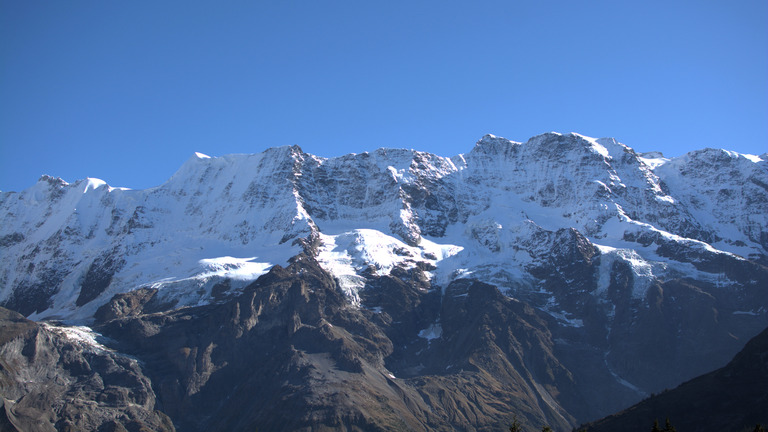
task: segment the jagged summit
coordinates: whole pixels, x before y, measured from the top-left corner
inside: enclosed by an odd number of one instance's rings
[[[0,301],[21,306],[17,291],[21,286],[48,286],[48,294],[21,310],[49,316],[85,318],[112,295],[147,285],[208,284],[195,275],[206,274],[195,262],[220,256],[262,256],[259,262],[275,264],[297,252],[292,241],[318,232],[335,236],[352,229],[372,229],[426,253],[430,243],[462,252],[436,263],[435,279],[447,283],[460,267],[469,273],[483,275],[512,290],[530,284],[527,267],[538,258],[526,245],[530,236],[572,227],[607,250],[638,249],[626,240],[645,236],[678,237],[712,243],[720,250],[751,259],[763,260],[766,253],[766,163],[730,152],[705,149],[658,164],[659,155],[640,155],[613,139],[595,139],[577,134],[546,133],[521,143],[490,135],[483,136],[469,153],[448,158],[412,150],[385,149],[327,159],[305,154],[297,145],[272,148],[259,154],[204,157],[197,152],[162,186],[142,191],[102,188],[101,180],[89,179],[70,184],[44,175],[41,180],[52,187],[47,205],[30,208],[27,203],[43,198],[30,188],[15,199],[3,193],[3,235],[28,239],[10,247],[23,261],[6,264]],[[73,306],[89,269],[108,256],[119,256],[123,262],[90,304]],[[644,263],[657,261],[660,257],[650,249],[639,253]],[[66,277],[51,268],[74,266],[78,270]],[[174,289],[172,296],[187,297],[187,289]],[[654,277],[661,276],[677,266],[669,264]],[[23,266],[36,268],[30,275],[20,270]],[[170,252],[157,260],[158,248]],[[186,301],[203,301],[207,294]],[[491,254],[477,262],[477,254]],[[345,272],[358,273],[362,266]]]
[[[141,191],[113,188],[94,178],[69,183],[46,176],[22,193],[0,193],[0,304],[31,318],[81,324],[116,320],[114,332],[128,338],[122,319],[149,334],[164,327],[170,341],[177,336],[167,323],[198,313],[224,314],[234,340],[249,332],[272,332],[265,351],[279,342],[308,348],[290,358],[298,364],[312,364],[316,371],[329,369],[328,359],[315,356],[331,345],[333,358],[353,373],[377,377],[375,394],[392,392],[386,380],[414,379],[403,387],[408,398],[452,388],[461,389],[473,381],[514,401],[524,392],[530,419],[549,419],[562,429],[596,417],[722,364],[765,325],[768,309],[768,158],[707,149],[671,159],[655,153],[640,154],[612,138],[596,139],[577,134],[546,133],[521,143],[486,134],[468,153],[446,157],[414,150],[386,149],[325,159],[304,152],[297,146],[274,147],[261,153],[213,157],[191,156],[163,185]],[[194,365],[211,365],[210,347],[183,345],[169,356],[186,351]],[[432,424],[426,407],[438,407],[436,400],[408,399],[404,406],[419,407],[411,424]],[[480,429],[504,418],[500,412],[482,420],[457,408],[465,425]],[[332,311],[315,308],[317,302],[332,302]],[[268,302],[273,318],[259,315]],[[253,294],[261,303],[242,300]],[[363,361],[350,353],[365,353]]]
[[[650,151],[648,152],[638,153],[639,156],[647,158],[664,158],[664,156],[662,152],[658,151]]]
[[[64,186],[68,185],[68,183],[62,179],[58,177],[54,177],[46,174],[44,174],[38,179],[38,183],[45,183],[56,186]]]
[[[495,143],[508,145],[513,144],[520,144],[520,143],[501,137],[491,134],[485,134],[481,139],[476,142],[475,147],[495,144]]]

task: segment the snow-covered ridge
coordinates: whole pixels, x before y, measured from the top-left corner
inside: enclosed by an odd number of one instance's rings
[[[302,250],[296,240],[316,233],[322,239],[317,260],[340,279],[340,286],[355,304],[366,281],[360,274],[373,268],[378,275],[422,262],[436,268],[428,273],[436,287],[456,278],[471,276],[495,283],[512,293],[535,287],[531,269],[543,266],[558,230],[572,228],[594,243],[607,258],[628,262],[638,275],[637,297],[641,299],[648,279],[686,270],[691,265],[660,257],[657,244],[644,245],[632,239],[668,232],[666,239],[695,239],[717,250],[752,259],[765,259],[768,221],[768,158],[708,149],[669,159],[660,154],[640,154],[611,138],[596,139],[576,134],[546,133],[521,143],[486,134],[469,153],[446,158],[414,150],[386,149],[328,159],[306,154],[297,146],[276,147],[259,154],[210,157],[196,152],[164,185],[144,190],[115,189],[94,178],[70,183],[46,176],[24,192],[0,194],[0,247],[5,258],[0,264],[0,302],[34,317],[86,320],[115,294],[143,287],[154,287],[181,306],[214,301],[213,289],[224,280],[236,281],[227,289],[235,290]]]

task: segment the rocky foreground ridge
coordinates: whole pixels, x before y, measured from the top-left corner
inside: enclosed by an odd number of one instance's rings
[[[678,431],[753,431],[768,425],[768,328],[748,342],[744,349],[737,354],[726,366],[686,382],[676,388],[648,398],[626,410],[583,427],[586,432],[597,432],[621,430],[627,432],[646,432],[655,420],[664,425],[665,419],[674,419],[674,425]]]
[[[196,153],[167,183],[144,191],[113,188],[93,178],[71,183],[45,176],[29,190],[0,194],[0,304],[43,324],[21,321],[41,335],[57,330],[64,339],[72,325],[86,325],[103,335],[78,341],[84,359],[83,376],[103,375],[91,362],[106,355],[137,382],[81,390],[73,400],[91,399],[92,423],[104,428],[174,428],[183,431],[224,429],[235,430],[504,430],[516,415],[526,425],[564,430],[622,409],[650,395],[722,366],[768,323],[768,158],[708,148],[669,160],[660,154],[640,154],[614,140],[550,133],[519,143],[488,135],[467,154],[447,158],[411,150],[386,149],[329,159],[308,155],[295,146],[274,148],[260,154],[211,158]],[[5,419],[12,423],[37,395],[70,394],[81,378],[65,365],[61,373],[37,379],[67,383],[49,393],[24,387],[18,364],[38,369],[38,357],[21,350],[15,367],[3,365]],[[48,423],[61,431],[69,411],[60,405],[49,410]],[[122,395],[105,406],[96,395],[109,389]],[[66,356],[49,354],[46,358],[64,366]],[[44,352],[69,350],[61,340]],[[15,334],[3,347],[22,344]],[[140,407],[119,417],[121,406]]]

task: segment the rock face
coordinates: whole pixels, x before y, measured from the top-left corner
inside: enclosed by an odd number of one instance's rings
[[[180,430],[339,430],[499,430],[512,422],[515,413],[531,423],[549,423],[564,430],[575,420],[557,401],[575,402],[579,396],[571,375],[555,357],[553,344],[544,316],[528,306],[502,295],[495,287],[471,280],[456,281],[447,287],[443,304],[435,294],[421,292],[400,280],[385,276],[374,294],[388,297],[398,303],[382,302],[381,311],[351,308],[331,277],[310,257],[301,255],[285,269],[278,266],[247,288],[240,297],[221,304],[187,308],[164,314],[133,313],[96,326],[100,331],[117,341],[116,348],[142,359],[167,413],[176,420]],[[451,336],[419,338],[417,331],[441,315],[440,332]],[[396,321],[400,317],[414,322]]]
[[[648,430],[656,419],[662,424],[668,417],[674,426],[680,430],[713,431],[734,431],[753,430],[756,425],[768,426],[768,328],[747,343],[743,350],[738,353],[732,361],[722,368],[691,380],[676,388],[651,397],[632,407],[619,413],[585,426],[586,430],[591,432],[612,431],[619,429],[630,432]]]
[[[550,133],[519,143],[487,135],[469,153],[448,158],[411,150],[386,149],[326,159],[304,153],[297,146],[275,148],[258,155],[193,156],[163,186],[137,191],[113,188],[94,178],[72,183],[45,176],[29,190],[0,194],[0,303],[34,320],[55,320],[94,327],[110,338],[109,348],[139,359],[158,401],[179,430],[318,429],[502,430],[516,417],[535,429],[546,423],[559,431],[601,417],[723,365],[768,323],[768,158],[707,149],[670,160],[658,154],[640,154],[614,140]]]
[[[0,412],[0,431],[113,431],[140,430],[175,431],[171,418],[157,410],[157,401],[148,378],[144,376],[136,359],[112,352],[91,339],[91,334],[81,329],[43,325],[27,320],[19,314],[0,307],[0,401],[2,405]]]

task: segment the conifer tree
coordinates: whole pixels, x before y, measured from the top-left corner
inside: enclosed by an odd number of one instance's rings
[[[661,429],[659,428],[658,419],[654,420],[653,426],[651,432],[661,432]]]
[[[513,422],[511,426],[509,428],[509,432],[523,432],[522,426],[521,425],[518,420],[517,416],[514,416]]]
[[[665,423],[665,427],[663,431],[666,432],[676,432],[676,429],[672,426],[669,418],[667,416]]]

